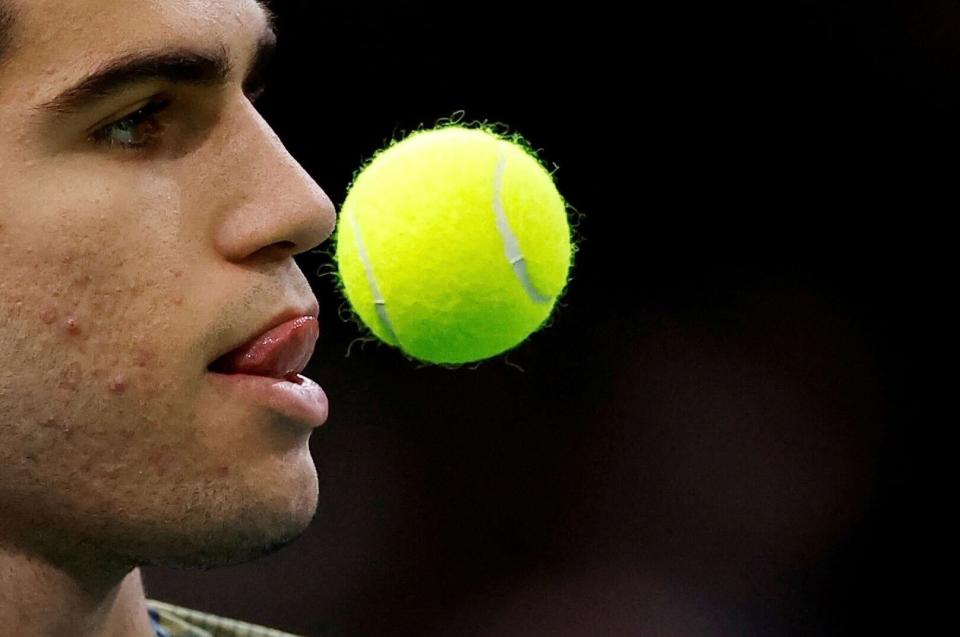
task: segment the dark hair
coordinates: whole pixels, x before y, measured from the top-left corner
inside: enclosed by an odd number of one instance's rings
[[[4,55],[11,38],[12,29],[15,17],[13,11],[4,0],[0,0],[0,65],[2,65]]]

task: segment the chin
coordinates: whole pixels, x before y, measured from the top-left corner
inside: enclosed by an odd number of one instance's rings
[[[315,490],[312,498],[296,497],[279,500],[261,501],[258,506],[251,506],[225,511],[222,503],[208,506],[202,510],[198,508],[170,520],[171,524],[165,528],[162,523],[155,523],[135,540],[124,553],[129,556],[130,562],[139,566],[202,570],[244,564],[272,554],[292,543],[305,533],[316,513],[317,500]]]
[[[140,558],[134,561],[140,566],[151,566],[193,570],[206,570],[243,564],[271,555],[297,540],[308,528],[311,519],[301,520],[286,520],[284,526],[267,530],[260,524],[255,528],[225,527],[214,533],[204,531],[190,537],[181,536],[163,550],[158,550],[156,545],[151,550],[145,547]]]

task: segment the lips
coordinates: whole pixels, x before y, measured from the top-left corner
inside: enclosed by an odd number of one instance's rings
[[[319,336],[319,326],[316,316],[301,316],[294,319],[285,321],[248,341],[239,347],[216,359],[208,368],[211,372],[222,374],[239,374],[284,379],[301,385],[302,379],[299,375],[304,369],[312,356]]]

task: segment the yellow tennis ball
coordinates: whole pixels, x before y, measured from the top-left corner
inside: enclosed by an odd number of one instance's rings
[[[545,324],[567,284],[573,250],[565,202],[557,190],[552,177],[533,154],[518,143],[487,130],[451,126],[417,132],[381,151],[358,173],[343,204],[334,241],[340,288],[357,315],[376,337],[420,361],[439,364],[460,364],[487,359],[512,349]]]

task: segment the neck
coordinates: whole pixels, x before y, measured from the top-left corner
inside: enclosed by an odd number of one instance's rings
[[[69,571],[31,555],[13,551],[0,544],[0,625],[4,634],[49,637],[68,635],[72,637],[155,637],[148,618],[144,591],[139,568],[109,575],[102,570],[90,568],[83,572]]]

